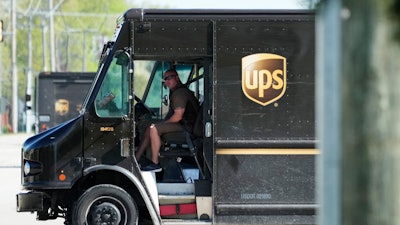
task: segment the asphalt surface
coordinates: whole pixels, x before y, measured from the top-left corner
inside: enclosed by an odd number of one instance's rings
[[[36,221],[36,215],[28,212],[20,213],[16,213],[16,194],[22,191],[21,186],[21,181],[20,177],[21,171],[20,167],[21,161],[21,149],[23,142],[33,134],[0,134],[0,190],[0,218],[1,224],[8,225],[59,225],[65,224],[63,219],[44,221]]]

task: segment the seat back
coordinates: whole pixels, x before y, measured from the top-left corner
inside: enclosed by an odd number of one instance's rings
[[[169,157],[175,157],[177,158],[176,162],[180,165],[180,161],[179,158],[184,157],[189,157],[193,158],[199,171],[201,178],[205,177],[201,164],[202,160],[201,158],[203,146],[203,132],[204,128],[203,121],[203,108],[201,103],[198,112],[193,129],[191,135],[185,127],[183,132],[179,132],[167,133],[162,136],[163,143],[162,147],[160,151],[160,156]],[[181,168],[180,166],[177,167]]]
[[[197,116],[194,124],[193,131],[193,136],[197,138],[202,138],[203,136],[204,131],[203,116],[203,105],[201,104],[199,108]]]
[[[170,154],[179,156],[183,151],[181,150],[190,149],[192,152],[191,145],[196,149],[201,147],[204,128],[203,121],[203,108],[201,103],[198,112],[193,128],[193,132],[188,134],[186,127],[183,132],[175,132],[167,133],[162,136],[163,144],[162,151],[160,151],[160,155],[170,155]],[[180,152],[178,154],[172,154],[176,148],[176,153]],[[170,152],[166,154],[162,154],[168,152],[166,151]]]

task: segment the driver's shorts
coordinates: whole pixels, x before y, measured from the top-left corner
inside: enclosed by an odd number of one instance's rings
[[[182,125],[179,123],[167,123],[161,122],[159,123],[155,123],[155,126],[157,129],[159,136],[161,136],[166,133],[177,132],[182,132],[183,130]]]

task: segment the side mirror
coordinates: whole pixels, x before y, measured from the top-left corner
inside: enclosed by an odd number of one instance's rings
[[[130,58],[129,53],[125,51],[120,50],[115,53],[114,57],[118,59],[117,60],[116,64],[118,65],[122,65],[127,66],[129,62]]]

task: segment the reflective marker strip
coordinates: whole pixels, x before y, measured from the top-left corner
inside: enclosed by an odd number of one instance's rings
[[[216,152],[217,155],[316,155],[321,153],[318,149],[284,149],[274,148],[276,149],[268,148],[248,148],[250,149],[242,148],[225,148],[223,149],[217,149]]]

